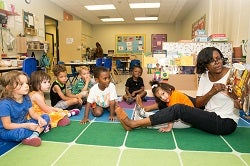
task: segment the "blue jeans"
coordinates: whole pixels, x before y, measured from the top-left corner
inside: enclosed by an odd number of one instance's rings
[[[32,135],[32,134],[34,131],[24,128],[16,128],[18,129],[9,130],[3,129],[0,133],[0,137],[2,140],[11,141],[15,141],[19,142],[26,138],[27,138]],[[46,124],[49,124],[50,120],[49,116],[46,114],[44,114],[40,116],[48,123]],[[38,121],[33,119],[31,119],[26,122],[27,123],[34,123],[38,124]],[[48,126],[44,126],[44,130],[46,127]]]
[[[165,108],[161,110],[150,116],[149,116],[151,123],[152,126],[169,122],[172,122],[179,119],[191,125],[195,128],[208,132],[212,134],[221,135],[225,135],[234,132],[237,127],[237,123],[232,119],[228,118],[222,118],[215,113],[202,110],[203,109],[196,108],[181,104],[177,104],[170,107]]]

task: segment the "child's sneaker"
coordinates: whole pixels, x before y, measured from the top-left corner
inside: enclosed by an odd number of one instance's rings
[[[143,109],[140,105],[136,104],[134,108],[134,114],[133,119],[135,120],[139,120],[145,118],[145,114],[144,107]]]
[[[44,133],[46,133],[50,131],[51,129],[51,124],[49,124],[49,126],[48,124],[44,130]]]
[[[66,115],[65,117],[58,121],[57,126],[66,126],[70,124],[70,120]]]
[[[78,115],[80,112],[80,110],[78,109],[73,109],[69,111],[72,117],[73,116]]]
[[[142,101],[147,102],[147,98],[145,96],[142,100]]]
[[[134,102],[134,99],[132,98],[128,98],[126,101],[127,104],[130,105]]]
[[[27,138],[23,140],[22,139],[22,144],[31,146],[35,146],[36,147],[41,145],[41,138],[39,137],[34,137],[30,138],[31,137]]]

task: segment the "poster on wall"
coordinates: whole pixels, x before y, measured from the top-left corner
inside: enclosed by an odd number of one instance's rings
[[[24,34],[26,35],[30,35],[35,36],[37,32],[36,31],[35,29],[34,18],[33,14],[28,12],[23,11],[23,16],[24,30]]]
[[[145,34],[119,34],[121,35],[116,35],[115,39],[116,47],[116,51],[115,49],[116,54],[124,54],[128,53],[135,54],[142,54],[140,53],[145,52]]]
[[[191,37],[192,39],[195,38],[195,31],[198,30],[205,30],[206,17],[204,14],[204,16],[199,19],[200,20],[195,21],[192,25],[192,36]]]

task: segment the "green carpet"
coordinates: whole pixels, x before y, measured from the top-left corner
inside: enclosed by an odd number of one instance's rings
[[[200,153],[194,152],[183,152],[182,151],[181,156],[183,163],[183,165],[194,166],[246,166],[236,155],[229,153],[217,153],[199,152]]]
[[[87,125],[80,125],[79,121],[71,121],[71,124],[67,126],[54,128],[52,130],[47,133],[41,135],[41,139],[45,141],[65,142],[71,142],[76,139],[76,138],[79,134],[86,126]]]
[[[230,148],[224,141],[220,136],[210,134],[194,128],[188,128],[186,129],[174,129],[174,134],[176,139],[177,145],[180,149],[185,150],[205,151],[209,151],[226,152],[230,152],[232,151]]]
[[[93,122],[88,128],[76,141],[76,143],[81,144],[97,145],[110,146],[121,146],[123,143],[126,132],[124,131],[119,123],[107,123]]]
[[[175,146],[172,135],[171,133],[161,133],[156,130],[148,129],[147,129],[143,128],[145,129],[137,129],[129,132],[126,142],[125,146],[128,147],[142,148],[151,149],[175,149]]]
[[[60,159],[58,162],[56,162],[55,166],[82,166],[86,165],[97,166],[115,166],[120,152],[118,148],[106,147],[87,146],[81,145],[73,145]]]
[[[247,164],[248,165],[250,165],[250,154],[242,154],[241,156],[243,159]]]
[[[238,127],[235,132],[229,135],[225,136],[223,136],[227,142],[231,145],[233,149],[239,152],[244,153],[250,153],[250,128],[248,128]]]
[[[58,157],[68,146],[67,144],[63,144],[53,143],[44,142],[43,141],[42,146],[38,147],[40,148],[28,146],[20,144],[19,146],[11,150],[10,154],[4,155],[0,157],[0,165],[3,166],[34,166],[32,165],[39,166],[47,166],[52,164]]]
[[[123,154],[120,161],[119,166],[134,166],[132,165],[141,166],[169,166],[180,166],[180,162],[177,153],[172,151],[153,150],[133,149],[127,149],[123,151]]]
[[[72,120],[70,125],[65,127],[58,127],[53,129],[49,132],[41,135],[43,141],[41,147],[33,147],[20,144],[6,153],[0,156],[0,165],[7,166],[11,165],[20,166],[30,166],[34,165],[41,166],[70,166],[68,165],[77,166],[85,165],[96,166],[125,166],[129,165],[144,166],[149,166],[153,165],[162,166],[168,165],[175,166],[217,166],[245,166],[250,165],[250,128],[244,127],[238,127],[236,131],[231,135],[221,136],[213,135],[193,128],[179,129],[173,129],[173,131],[168,133],[161,133],[153,129],[136,129],[128,132],[123,129],[119,122],[102,121],[95,121],[95,118],[93,122],[83,125],[79,124],[79,120]]]

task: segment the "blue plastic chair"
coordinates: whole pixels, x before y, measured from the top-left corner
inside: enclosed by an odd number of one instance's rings
[[[96,61],[96,67],[103,66],[103,59],[101,58],[97,58]]]
[[[25,58],[23,61],[22,67],[22,71],[25,73],[30,77],[32,72],[37,71],[37,63],[36,58],[32,57],[27,57],[29,58]]]
[[[122,63],[120,59],[117,59],[116,62],[116,67],[117,71],[123,70],[121,71],[124,73],[126,69],[124,64]]]
[[[130,64],[129,71],[132,71],[133,67],[136,66],[140,66],[141,62],[140,64],[140,60],[136,59],[132,60],[131,60]]]
[[[107,58],[103,58],[103,66],[111,71],[112,67],[112,58],[105,57]]]

